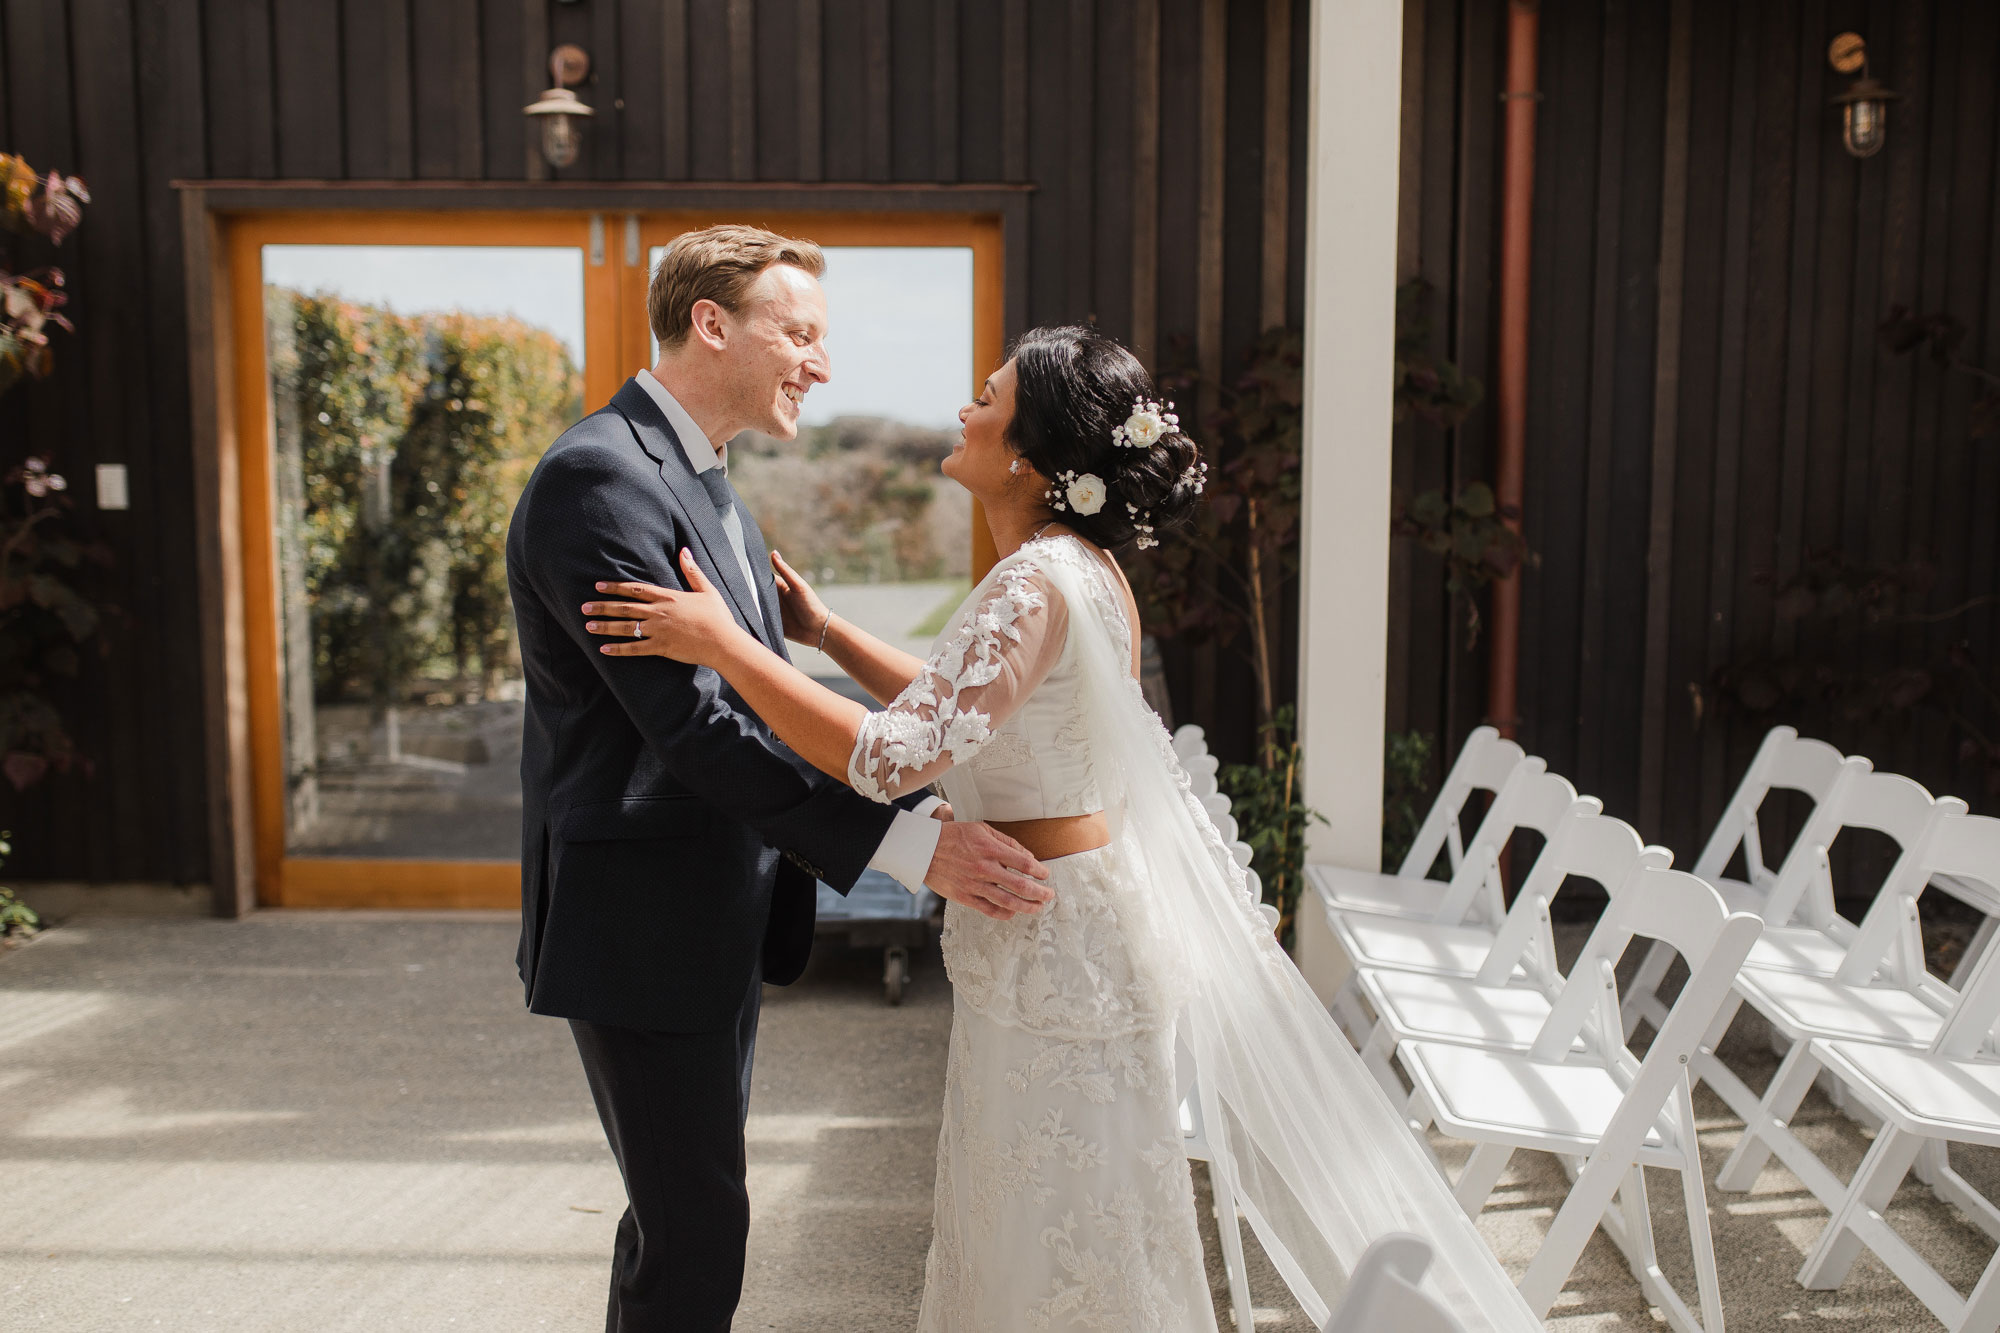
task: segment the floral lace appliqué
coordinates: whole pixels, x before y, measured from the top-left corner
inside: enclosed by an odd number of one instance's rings
[[[848,764],[849,786],[869,799],[886,803],[918,783],[910,779],[948,756],[953,765],[970,759],[993,733],[992,717],[974,702],[975,693],[999,680],[1008,665],[1008,652],[1023,639],[1019,623],[1026,616],[1047,609],[1047,599],[1026,564],[1004,570],[996,583],[889,707],[864,717]]]

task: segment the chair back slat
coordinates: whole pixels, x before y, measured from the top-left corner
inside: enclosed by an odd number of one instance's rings
[[[1745,844],[1748,878],[1754,883],[1764,869],[1759,842],[1755,833],[1757,812],[1773,787],[1799,791],[1811,797],[1818,809],[1834,791],[1847,762],[1839,752],[1823,742],[1800,738],[1792,727],[1778,726],[1769,730],[1693,867],[1694,874],[1711,880],[1721,877],[1738,845]]]
[[[1811,797],[1815,802],[1824,801],[1830,793],[1845,759],[1841,752],[1822,741],[1798,737],[1794,731],[1786,741],[1775,749],[1765,779],[1766,786],[1799,791]]]
[[[1469,735],[1396,873],[1403,877],[1422,878],[1428,875],[1441,849],[1448,853],[1450,869],[1455,872],[1462,861],[1463,851],[1459,828],[1463,808],[1474,789],[1497,793],[1526,754],[1516,742],[1503,737],[1492,726],[1480,726]]]
[[[1924,861],[1925,869],[1929,876],[1947,875],[1974,880],[2000,891],[2000,818],[1966,813],[1967,807],[1955,797],[1939,798],[1938,806],[1957,805],[1957,818],[1940,818],[1933,830]]]
[[[1844,786],[1840,799],[1834,802],[1841,826],[1866,828],[1888,835],[1906,849],[1913,847],[1929,828],[1936,802],[1922,785],[1906,777],[1888,772],[1872,771],[1858,775]]]
[[[1598,972],[1599,959],[1616,965],[1635,935],[1662,941],[1679,954],[1692,974],[1698,974],[1713,951],[1730,918],[1721,896],[1707,882],[1691,874],[1648,863],[1643,857],[1616,891],[1585,944],[1531,1050],[1533,1059],[1560,1060],[1602,1002]]]
[[[1899,844],[1899,859],[1883,886],[1893,883],[1908,857],[1919,851],[1940,807],[1919,783],[1898,774],[1857,769],[1845,775],[1832,796],[1816,808],[1793,846],[1765,903],[1764,917],[1777,925],[1799,917],[1808,924],[1825,929],[1836,915],[1828,851],[1844,828],[1863,828],[1886,834]],[[1873,901],[1880,902],[1883,894],[1879,890]]]
[[[1663,867],[1671,863],[1671,853],[1663,848],[1646,848],[1635,829],[1615,817],[1603,815],[1595,798],[1579,797],[1572,805],[1529,872],[1510,907],[1476,979],[1483,985],[1503,985],[1513,969],[1542,938],[1548,903],[1571,876],[1593,880],[1605,888],[1607,895],[1616,893],[1642,859]],[[1554,980],[1554,958],[1548,960],[1549,980]]]
[[[1996,1023],[2000,1023],[2000,949],[1989,945],[1978,959],[1959,993],[1958,999],[1933,1042],[1931,1050],[1948,1058],[1971,1061],[1987,1046]],[[1976,816],[1999,832],[2000,820]],[[2000,863],[1989,863],[1988,874],[2000,869]]]
[[[1832,886],[1824,865],[1824,851],[1837,836],[1847,809],[1846,795],[1855,785],[1873,776],[1872,765],[1865,757],[1852,756],[1844,760],[1826,795],[1816,803],[1795,838],[1775,876],[1764,876],[1767,898],[1761,914],[1772,925],[1786,925],[1795,915],[1804,914],[1813,924],[1825,926],[1834,916]],[[1753,883],[1758,879],[1753,867]]]
[[[1789,726],[1778,726],[1770,729],[1727,803],[1694,867],[1694,873],[1710,878],[1719,876],[1743,837],[1746,826],[1754,823],[1755,815],[1770,787],[1769,777],[1779,751],[1798,739],[1796,731]]]
[[[1489,920],[1500,921],[1505,911],[1498,871],[1498,856],[1517,828],[1528,827],[1551,839],[1568,809],[1579,799],[1572,785],[1563,777],[1547,772],[1545,761],[1530,755],[1516,765],[1479,826],[1433,918],[1447,925],[1462,921],[1475,904],[1483,902]]]
[[[1948,795],[1934,801],[1924,831],[1904,847],[1859,925],[1835,976],[1849,986],[1867,984],[1902,947],[1918,954],[1911,965],[1898,969],[1899,980],[1908,986],[1920,982],[1922,970],[1920,925],[1913,924],[1918,900],[1935,877],[1963,875],[2000,886],[2000,819],[1968,815],[1965,801]]]

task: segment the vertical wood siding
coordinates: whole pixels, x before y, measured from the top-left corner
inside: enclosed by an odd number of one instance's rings
[[[1993,6],[1968,0],[1778,0],[1751,6],[1716,0],[1543,0],[1541,26],[1526,531],[1542,562],[1524,583],[1520,739],[1652,838],[1691,858],[1767,727],[1784,721],[1990,811],[1979,767],[1960,760],[1948,723],[1930,713],[1889,727],[1851,723],[1813,706],[1756,714],[1719,704],[1710,683],[1724,664],[1799,651],[1858,668],[1937,657],[1961,637],[1990,671],[1998,608],[1990,600],[1946,624],[1913,626],[1869,651],[1840,648],[1820,630],[1780,616],[1773,588],[1829,546],[1866,561],[1932,560],[1941,572],[1930,606],[1947,609],[2000,591],[2000,441],[1968,439],[1969,384],[1914,356],[1891,356],[1875,331],[1892,305],[1952,313],[1971,329],[1962,351],[1980,365],[2000,367],[1994,67],[2000,66],[2000,24]],[[1497,234],[1496,83],[1504,58],[1490,5],[1467,0],[1410,0],[1418,152],[1404,183],[1405,269],[1434,283],[1437,346],[1490,382],[1493,248]],[[1447,758],[1479,718],[1482,667],[1428,557],[1397,550],[1398,623],[1392,641],[1390,726],[1435,733]],[[1826,67],[1826,43],[1843,29],[1866,36],[1875,73],[1899,91],[1883,153],[1861,162],[1843,152],[1833,97],[1848,81]],[[1448,435],[1412,422],[1399,430],[1396,483],[1413,492],[1492,476],[1484,412]]]
[[[10,394],[0,460],[49,448],[88,496],[91,464],[126,463],[134,508],[89,519],[116,551],[112,653],[94,664],[78,729],[97,776],[0,796],[0,824],[22,833],[21,875],[198,882],[208,877],[182,253],[175,178],[1031,182],[1027,252],[1007,256],[1025,298],[1011,327],[1091,318],[1159,364],[1233,371],[1261,327],[1302,314],[1306,0],[348,0],[0,0],[0,146],[89,180],[97,201],[62,252],[81,335],[59,341],[55,379]],[[2000,593],[2000,442],[1968,440],[1964,379],[1880,350],[1874,327],[1891,304],[1948,310],[1968,324],[1967,355],[2000,366],[2000,246],[1995,179],[2000,17],[1982,0],[1543,1],[1527,525],[1543,564],[1526,578],[1521,701],[1524,743],[1687,857],[1771,718],[1718,712],[1706,686],[1718,665],[1746,656],[1828,648],[1774,611],[1770,581],[1835,543],[1868,559],[1933,558],[1941,608]],[[1435,345],[1471,374],[1492,378],[1502,7],[1482,0],[1407,0],[1402,273],[1429,281]],[[1392,558],[1390,726],[1433,733],[1446,757],[1482,718],[1485,665],[1433,559],[1399,543]],[[1825,42],[1848,27],[1869,37],[1877,73],[1901,90],[1883,155],[1857,163],[1840,149]],[[1177,645],[1166,655],[1178,705],[1209,723],[1226,758],[1249,754],[1254,689],[1236,653]],[[547,51],[561,41],[585,46],[594,68],[580,94],[598,109],[578,164],[550,171],[519,109],[547,86]],[[1784,719],[1979,803],[1975,778],[1936,719],[1888,735],[1854,734],[1811,712]],[[1490,477],[1491,430],[1484,408],[1456,430],[1399,426],[1394,483],[1409,493]],[[2000,618],[1991,602],[1949,625],[1912,627],[1896,652],[1940,651],[1957,636],[1990,662]]]

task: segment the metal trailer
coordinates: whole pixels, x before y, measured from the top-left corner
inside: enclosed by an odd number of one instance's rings
[[[911,950],[922,950],[930,940],[933,922],[943,901],[927,888],[914,894],[890,876],[867,870],[849,893],[843,896],[824,883],[818,884],[816,939],[842,935],[849,947],[884,949],[883,987],[887,1004],[900,1005],[909,973]]]

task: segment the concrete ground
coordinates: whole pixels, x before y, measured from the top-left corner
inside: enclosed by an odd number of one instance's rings
[[[511,962],[515,926],[502,916],[266,913],[247,920],[80,918],[0,957],[0,1329],[33,1330],[593,1330],[601,1327],[607,1257],[623,1195],[564,1026],[523,1012]],[[749,1136],[755,1220],[739,1329],[869,1333],[911,1327],[921,1287],[950,996],[934,953],[920,961],[904,1006],[881,1002],[878,955],[829,948],[800,985],[768,993]],[[1730,1329],[1922,1330],[1939,1326],[1878,1262],[1865,1256],[1840,1292],[1804,1292],[1792,1279],[1826,1214],[1782,1167],[1770,1167],[1751,1195],[1711,1195]],[[1619,1254],[1599,1235],[1549,1321],[1565,1333],[1657,1328]],[[1547,1160],[1519,1157],[1480,1222],[1506,1264],[1524,1268],[1562,1192],[1562,1176]],[[1964,1290],[1985,1266],[1992,1242],[1919,1187],[1905,1185],[1892,1220]],[[1844,1173],[1866,1148],[1866,1137],[1815,1096],[1800,1131]],[[1655,1212],[1668,1273],[1692,1295],[1674,1179],[1653,1172]],[[1305,1333],[1306,1325],[1266,1265],[1252,1276],[1259,1330]],[[1740,1128],[1711,1097],[1700,1098],[1709,1178]],[[1759,1084],[1774,1062],[1751,1031],[1734,1041],[1732,1061]],[[1968,1170],[1998,1180],[1989,1160],[1970,1160]]]

